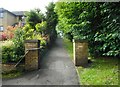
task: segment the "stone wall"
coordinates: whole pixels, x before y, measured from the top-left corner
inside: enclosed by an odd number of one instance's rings
[[[76,66],[86,66],[88,62],[88,43],[86,41],[80,40],[73,40],[73,46],[74,58],[74,62]]]
[[[20,64],[19,67],[15,67],[16,63],[12,63],[10,64],[0,64],[0,67],[2,67],[2,73],[4,73],[9,72],[14,70],[18,70],[18,68],[22,70],[24,70],[24,64]]]
[[[25,70],[35,70],[39,68],[39,59],[40,61],[39,56],[40,56],[39,53],[39,49],[36,49],[40,47],[40,41],[38,40],[26,40],[25,43],[25,52],[30,51],[26,54],[25,59]]]

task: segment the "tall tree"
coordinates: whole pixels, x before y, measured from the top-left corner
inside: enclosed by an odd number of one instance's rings
[[[56,37],[57,33],[56,32],[56,26],[58,22],[58,18],[57,15],[54,10],[55,4],[53,2],[49,3],[50,4],[46,7],[47,13],[46,11],[46,15],[47,29],[47,34],[48,32],[51,36],[52,37]]]
[[[41,13],[40,9],[34,9],[36,10],[31,10],[31,11],[26,13],[26,23],[30,24],[31,28],[36,29],[35,26],[37,23],[41,23],[44,19],[45,20],[44,14]]]

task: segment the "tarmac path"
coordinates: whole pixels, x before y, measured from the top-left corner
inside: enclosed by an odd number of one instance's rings
[[[57,39],[54,46],[52,47],[42,60],[40,66],[41,64],[41,68],[38,70],[29,72],[25,74],[24,75],[17,78],[11,79],[3,79],[2,82],[3,85],[79,85],[79,81],[77,73],[74,65],[70,58],[70,57],[64,47],[64,44],[62,39]]]

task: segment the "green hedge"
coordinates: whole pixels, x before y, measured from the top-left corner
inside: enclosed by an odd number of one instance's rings
[[[59,21],[57,28],[63,32],[66,37],[72,41],[73,37],[75,39],[83,39],[88,40],[89,46],[89,51],[91,55],[96,56],[94,55],[105,56],[120,56],[120,45],[118,41],[120,41],[120,14],[119,16],[120,10],[120,3],[114,2],[115,3],[105,2],[101,3],[95,2],[73,2],[69,3],[65,2],[57,2],[56,5],[55,10],[57,13]]]

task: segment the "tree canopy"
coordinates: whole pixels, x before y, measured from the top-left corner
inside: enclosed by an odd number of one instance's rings
[[[26,23],[29,24],[30,24],[31,28],[35,29],[35,25],[38,23],[40,23],[45,20],[45,16],[44,15],[41,11],[40,9],[33,9],[35,10],[31,10],[31,11],[26,13]]]

